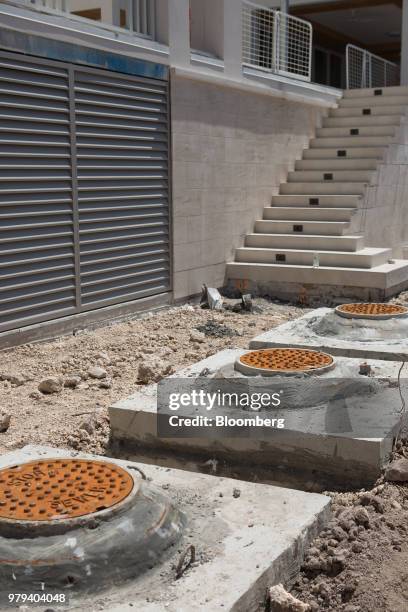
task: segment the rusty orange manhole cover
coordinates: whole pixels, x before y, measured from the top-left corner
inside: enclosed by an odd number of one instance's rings
[[[111,508],[129,496],[134,486],[134,481],[130,474],[119,466],[109,462],[77,459],[50,459],[48,460],[37,460],[0,470],[0,519],[35,521],[50,521],[80,517]]]
[[[372,303],[353,303],[351,304],[346,304],[338,306],[335,310],[339,315],[351,318],[374,318],[383,319],[408,315],[408,308],[394,304]]]
[[[275,372],[305,372],[313,370],[326,369],[334,365],[334,361],[332,357],[325,353],[305,349],[285,348],[272,348],[252,351],[242,355],[239,359],[239,363],[255,370]]]

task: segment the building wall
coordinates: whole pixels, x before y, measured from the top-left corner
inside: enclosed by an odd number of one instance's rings
[[[384,157],[368,189],[362,205],[361,214],[361,229],[365,236],[366,246],[384,247],[393,248],[393,257],[403,257],[403,247],[408,244],[408,118],[405,117],[391,145],[387,147]]]
[[[254,221],[261,216],[263,207],[270,205],[272,195],[277,193],[279,186],[302,153],[327,111],[327,107],[286,100],[202,82],[174,75],[171,82],[173,185],[174,282],[175,300],[199,293],[203,283],[220,288],[225,280],[225,263],[233,260],[235,248],[242,245],[246,234],[252,230]]]

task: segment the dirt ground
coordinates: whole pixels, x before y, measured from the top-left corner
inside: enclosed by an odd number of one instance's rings
[[[382,475],[372,490],[346,493],[331,493],[333,518],[327,527],[312,544],[292,593],[302,601],[310,605],[310,612],[324,610],[350,612],[408,612],[408,486],[386,481]],[[406,442],[394,455],[395,459],[408,456],[408,448]]]
[[[297,307],[274,303],[259,299],[255,303],[255,312],[242,314],[227,310],[219,312],[188,305],[146,314],[139,318],[43,343],[29,344],[0,353],[0,410],[11,415],[10,425],[6,432],[0,434],[0,454],[30,443],[68,447],[89,452],[104,453],[109,439],[109,427],[107,411],[110,404],[131,394],[139,384],[146,384],[183,366],[189,365],[224,348],[247,347],[249,339],[265,330],[302,315],[304,311]],[[41,382],[52,378],[54,393],[42,393],[38,388]],[[233,306],[238,300],[227,300],[227,305]],[[205,325],[204,334],[196,328]],[[93,373],[105,378],[92,378]]]
[[[107,451],[109,440],[109,425],[107,409],[110,404],[132,393],[138,385],[147,384],[183,366],[189,365],[224,348],[247,347],[248,340],[261,332],[304,314],[305,310],[298,307],[256,299],[254,313],[203,310],[199,306],[190,304],[145,314],[138,318],[42,343],[22,346],[0,353],[0,411],[11,416],[9,426],[6,418],[0,437],[0,454],[30,443],[67,447],[102,454]],[[306,606],[292,609],[314,612],[321,610],[352,612],[408,612],[408,486],[387,482],[381,474],[373,491],[352,491],[344,493],[327,493],[333,500],[333,519],[311,546],[292,592]],[[408,456],[406,443],[395,451],[394,458]],[[395,302],[408,304],[408,294],[402,294]],[[236,301],[228,301],[227,305],[230,309]]]

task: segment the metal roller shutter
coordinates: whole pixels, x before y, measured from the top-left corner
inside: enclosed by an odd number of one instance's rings
[[[7,56],[0,56],[0,310],[0,331],[47,318],[72,313],[76,310],[74,240],[72,204],[71,150],[69,102],[69,77],[67,69],[48,66],[38,62],[27,62]]]
[[[169,257],[168,151],[167,82],[130,76],[99,70],[78,68],[67,64],[25,57],[10,53],[0,54],[0,332],[30,324],[167,291],[170,286]]]
[[[75,77],[75,101],[78,167],[78,199],[79,205],[82,305],[88,308],[111,303],[118,300],[132,299],[165,291],[169,288],[168,207],[168,145],[167,90],[166,84],[142,79],[137,80],[114,77],[100,73],[77,71]]]

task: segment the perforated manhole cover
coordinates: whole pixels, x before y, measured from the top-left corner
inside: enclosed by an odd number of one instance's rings
[[[334,367],[334,359],[328,354],[316,351],[306,349],[284,348],[273,348],[251,351],[241,356],[236,363],[238,369],[245,374],[262,374],[291,373],[295,374],[303,372],[323,372]]]
[[[0,470],[0,520],[33,522],[40,521],[49,522],[83,517],[111,509],[125,500],[131,493],[135,485],[133,478],[126,470],[115,464],[102,461],[67,459],[50,459],[29,462]]]
[[[378,303],[354,303],[350,304],[339,305],[334,311],[339,315],[348,318],[384,319],[400,317],[408,315],[408,308],[399,305]]]

